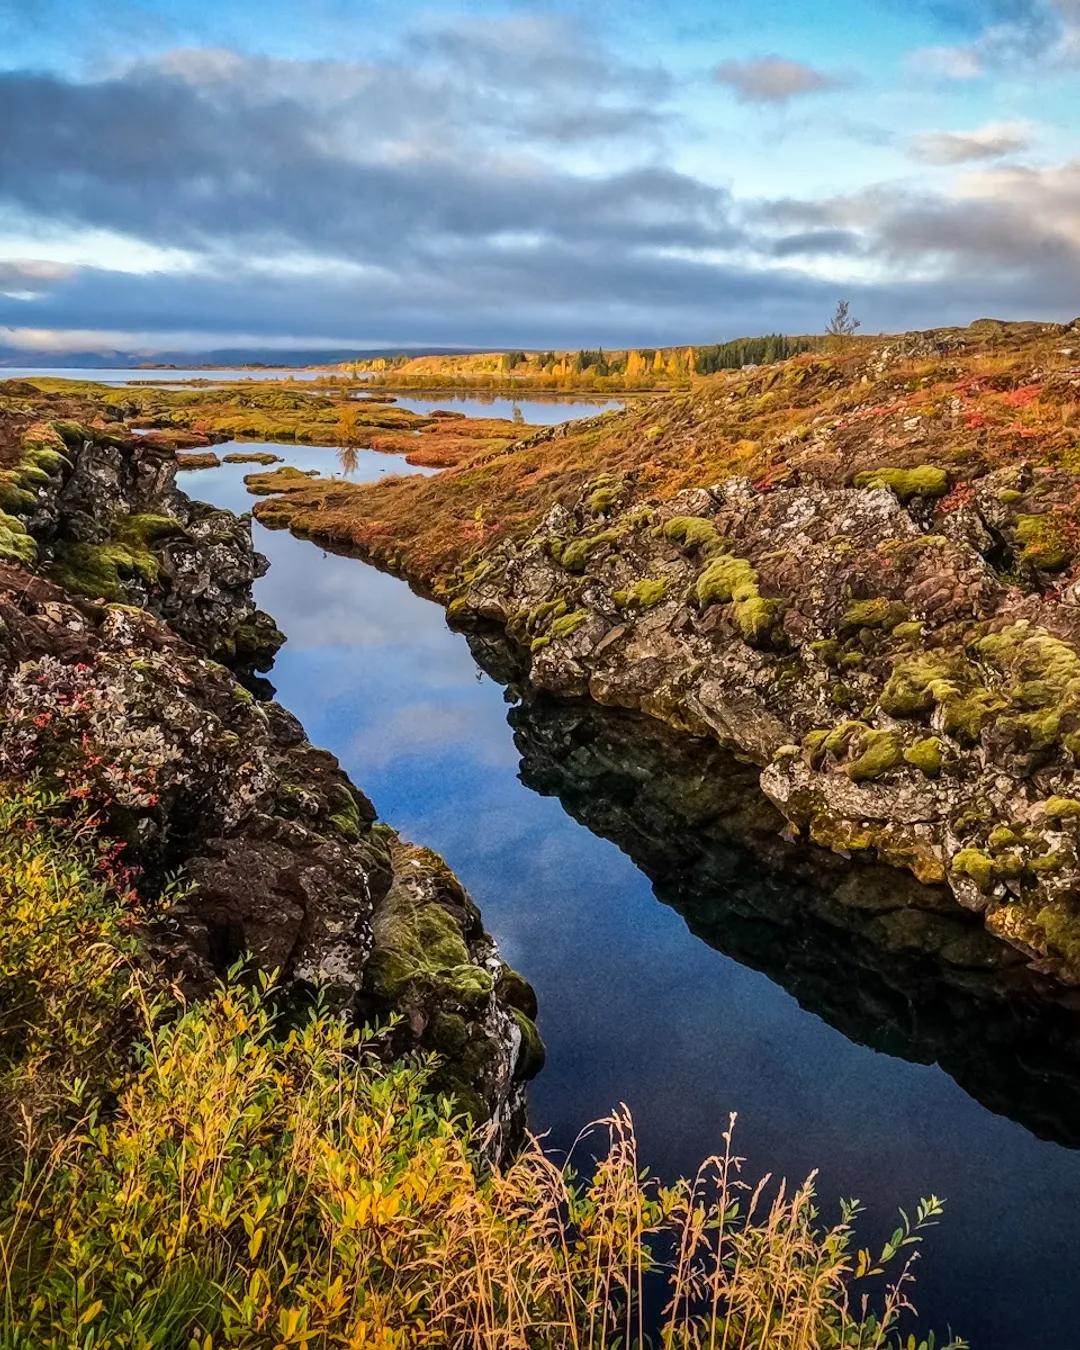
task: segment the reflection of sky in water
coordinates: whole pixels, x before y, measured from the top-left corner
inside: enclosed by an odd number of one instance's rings
[[[258,545],[273,562],[256,595],[290,637],[272,673],[281,701],[301,718],[313,742],[330,747],[388,820],[408,836],[441,851],[476,899],[507,956],[536,985],[550,1063],[531,1088],[532,1125],[565,1146],[583,1123],[625,1100],[635,1113],[645,1161],[669,1174],[690,1169],[716,1146],[729,1109],[740,1111],[737,1139],[754,1175],[765,1170],[800,1178],[817,1165],[826,1216],[837,1196],[859,1196],[890,1229],[894,1208],[934,1191],[948,1200],[945,1223],[930,1239],[915,1298],[926,1323],[943,1330],[948,1322],[983,1350],[1069,1350],[1080,1307],[1075,1278],[1080,1253],[1080,1156],[1033,1138],[1023,1128],[982,1108],[940,1070],[880,1055],[847,1040],[766,978],[693,939],[679,915],[654,900],[648,881],[617,848],[572,821],[554,800],[537,796],[520,784],[502,690],[477,671],[463,638],[450,632],[438,607],[413,595],[403,583],[355,561],[324,554],[316,546],[256,527]],[[230,506],[245,466],[185,477],[213,489],[214,500]]]
[[[474,417],[492,417],[513,419],[516,411],[523,422],[536,425],[551,425],[575,418],[587,417],[621,407],[623,401],[599,398],[594,401],[565,399],[525,399],[517,400],[500,396],[462,396],[433,394],[422,397],[395,395],[396,406],[423,414],[439,409],[461,412]]]

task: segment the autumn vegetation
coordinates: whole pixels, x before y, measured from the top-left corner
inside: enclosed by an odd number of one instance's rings
[[[295,526],[320,539],[360,549],[374,560],[443,590],[470,556],[505,539],[526,538],[554,503],[570,504],[604,474],[624,491],[624,503],[664,499],[683,489],[742,475],[760,489],[798,480],[834,485],[854,484],[861,475],[914,472],[929,465],[942,482],[941,510],[959,510],[977,477],[1002,464],[1030,464],[1037,476],[1037,506],[1019,504],[1040,523],[1028,526],[1035,549],[1065,549],[1071,559],[1078,525],[1073,476],[1080,468],[1080,334],[1061,325],[983,323],[966,329],[877,341],[847,335],[843,351],[804,354],[772,365],[696,378],[688,390],[630,403],[625,409],[524,437],[501,451],[482,453],[433,479],[408,478],[365,486],[316,481],[256,509],[265,524]]]
[[[666,1187],[641,1171],[629,1113],[622,1108],[579,1140],[580,1176],[532,1140],[511,1164],[495,1168],[452,1100],[432,1095],[428,1061],[384,1063],[381,1033],[357,1029],[318,1001],[300,1012],[270,978],[237,969],[209,998],[189,1006],[157,973],[140,939],[160,900],[146,895],[84,802],[35,782],[0,790],[0,1345],[21,1350],[220,1350],[448,1346],[500,1349],[606,1350],[643,1344],[734,1350],[877,1350],[918,1344],[907,1328],[914,1258],[942,1206],[925,1200],[873,1254],[855,1242],[856,1205],[844,1205],[831,1226],[817,1212],[812,1178],[798,1186],[744,1182],[728,1125],[720,1155],[705,1162],[693,1180]]]

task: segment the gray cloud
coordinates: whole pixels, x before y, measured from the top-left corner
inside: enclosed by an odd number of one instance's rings
[[[941,165],[952,165],[997,158],[1028,149],[1031,142],[1031,128],[1025,124],[1013,123],[990,123],[967,132],[937,131],[923,133],[913,138],[911,145],[913,155],[924,162]]]
[[[774,55],[743,61],[728,61],[720,64],[715,71],[716,81],[731,88],[741,102],[784,103],[793,98],[827,91],[838,87],[840,83],[835,77],[798,62]]]
[[[46,260],[28,259],[0,260],[0,295],[23,299],[33,298],[51,289],[59,282],[68,279],[76,273],[73,267]]]

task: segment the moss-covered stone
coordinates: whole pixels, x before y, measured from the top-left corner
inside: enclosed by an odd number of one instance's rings
[[[857,474],[855,478],[855,486],[862,488],[876,488],[885,487],[891,489],[901,501],[905,502],[916,496],[932,498],[944,496],[949,490],[948,473],[943,469],[930,465],[921,465],[910,469],[894,468],[881,468]]]
[[[634,608],[647,611],[659,604],[665,599],[668,589],[668,582],[666,578],[642,578],[626,591],[616,592],[613,598],[619,608]]]
[[[37,556],[37,544],[26,530],[21,520],[0,510],[0,558],[15,563],[32,564]]]
[[[943,767],[946,751],[945,742],[934,736],[918,740],[906,748],[903,753],[903,759],[929,777],[937,777]]]
[[[845,767],[846,774],[854,782],[870,781],[881,776],[898,765],[902,757],[902,740],[897,733],[889,731],[870,731],[862,735],[858,742],[859,756]]]
[[[77,543],[60,546],[48,571],[52,578],[67,589],[90,598],[114,602],[127,599],[125,580],[138,579],[148,584],[156,583],[159,571],[159,560],[148,551],[117,542],[104,544]]]
[[[1074,555],[1070,538],[1063,525],[1054,515],[1022,515],[1017,518],[1015,530],[1016,540],[1021,546],[1021,556],[1027,562],[1045,571],[1059,571],[1068,566]]]
[[[714,603],[725,603],[734,600],[745,600],[755,598],[758,594],[756,570],[745,560],[724,553],[709,563],[700,574],[695,585],[695,593],[699,604],[703,609]]]
[[[734,607],[734,618],[743,640],[752,646],[761,645],[771,636],[786,607],[786,600],[769,598],[753,595],[736,600]]]
[[[994,882],[994,860],[985,853],[975,848],[966,848],[954,855],[950,864],[951,870],[955,873],[968,876],[982,892],[987,892]]]
[[[561,616],[552,622],[550,630],[550,636],[552,640],[569,636],[590,618],[590,611],[583,608]]]
[[[891,630],[908,618],[908,609],[903,603],[879,598],[875,598],[857,602],[849,607],[843,617],[841,624],[842,629],[877,628]]]
[[[510,1012],[521,1037],[520,1049],[514,1071],[515,1078],[520,1081],[527,1081],[534,1077],[543,1067],[546,1060],[546,1050],[534,1021],[517,1007],[511,1007]]]
[[[564,544],[558,561],[562,567],[571,572],[578,573],[584,572],[589,555],[598,548],[616,543],[619,537],[618,533],[612,530],[573,539]]]
[[[1051,819],[1060,820],[1077,819],[1080,815],[1080,800],[1055,795],[1046,800],[1043,805],[1046,816]]]
[[[712,522],[699,517],[674,517],[663,525],[663,534],[670,541],[690,550],[712,551],[722,546],[722,541]]]

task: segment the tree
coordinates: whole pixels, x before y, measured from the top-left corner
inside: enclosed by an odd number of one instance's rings
[[[826,325],[826,334],[834,340],[834,344],[840,348],[846,347],[857,331],[861,326],[861,320],[850,316],[850,302],[846,300],[839,300],[835,313]]]

